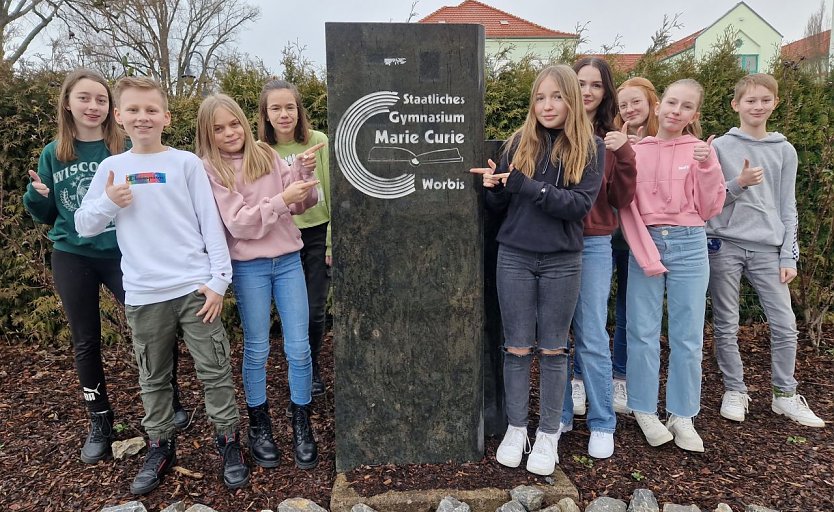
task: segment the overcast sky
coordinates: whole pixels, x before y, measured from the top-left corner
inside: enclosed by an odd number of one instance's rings
[[[586,36],[590,43],[580,51],[596,52],[605,44],[611,44],[620,35],[624,53],[641,53],[649,46],[651,35],[661,27],[664,15],[681,14],[680,21],[684,26],[672,33],[673,41],[710,25],[737,4],[734,0],[481,0],[487,4],[554,30],[574,33],[577,24],[588,23]],[[404,22],[409,16],[412,0],[313,0],[307,1],[247,0],[261,8],[261,19],[245,28],[238,40],[240,50],[263,60],[269,69],[278,71],[281,49],[291,42],[306,47],[304,56],[323,68],[326,60],[324,23],[333,21],[354,22]],[[747,4],[783,35],[783,44],[802,38],[807,20],[820,6],[820,0],[746,0]],[[445,5],[458,5],[463,0],[419,0],[415,8],[417,21]],[[832,0],[827,0],[826,9],[830,20]]]

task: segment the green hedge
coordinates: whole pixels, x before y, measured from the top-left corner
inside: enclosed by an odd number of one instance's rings
[[[54,135],[54,105],[63,75],[40,71],[23,75],[0,68],[0,134],[0,204],[2,247],[0,254],[0,333],[9,338],[26,338],[38,343],[67,343],[69,334],[59,300],[53,291],[48,262],[51,243],[45,238],[46,228],[33,223],[23,209],[21,197],[28,180],[26,170],[35,167],[40,150]],[[781,102],[768,128],[784,133],[801,154],[797,188],[800,217],[800,243],[802,250],[799,276],[793,289],[798,315],[818,334],[834,298],[834,262],[830,259],[834,234],[834,137],[828,121],[834,118],[834,94],[829,76],[827,81],[810,74],[794,63],[779,63],[773,71],[780,83]],[[700,81],[707,90],[701,117],[705,135],[723,133],[738,122],[730,106],[733,85],[744,72],[737,67],[731,44],[724,44],[701,62],[686,57],[671,63],[658,62],[651,54],[639,62],[634,72],[651,80],[660,91],[677,78],[692,77]],[[539,69],[530,58],[496,67],[495,60],[488,61],[485,105],[486,137],[504,139],[523,122],[527,112],[531,85]],[[326,132],[326,87],[322,74],[313,69],[297,52],[285,49],[282,61],[286,79],[298,84],[315,128]],[[218,77],[218,88],[238,100],[256,127],[257,103],[261,85],[271,77],[261,65],[228,63]],[[195,121],[199,98],[172,98],[172,124],[165,134],[165,143],[185,149],[193,149]],[[120,339],[126,330],[120,310],[111,300],[104,300],[104,338],[106,342]],[[745,315],[758,319],[753,293],[743,294]],[[238,326],[235,308],[227,306],[224,316],[229,327]],[[615,69],[618,83],[630,74]]]

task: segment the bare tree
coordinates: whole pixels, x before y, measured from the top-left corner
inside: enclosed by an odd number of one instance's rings
[[[53,21],[64,0],[0,0],[0,60],[10,65],[15,64],[22,56],[36,36]],[[18,37],[23,37],[20,41],[16,42]]]
[[[243,26],[259,18],[260,10],[242,0],[75,0],[66,4],[60,15],[67,25],[68,39],[76,45],[83,65],[93,67],[112,77],[135,74],[154,76],[171,95],[199,93],[207,87],[220,58]]]
[[[830,22],[825,4],[825,0],[821,0],[819,7],[816,11],[814,11],[807,21],[804,35],[807,39],[808,43],[806,47],[807,54],[803,55],[804,59],[803,66],[818,75],[824,74],[827,70],[828,58],[828,47],[824,46],[823,32],[830,26]]]

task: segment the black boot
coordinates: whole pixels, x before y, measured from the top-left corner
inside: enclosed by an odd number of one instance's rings
[[[87,464],[94,464],[101,460],[108,458],[111,454],[111,444],[113,440],[113,427],[114,414],[110,409],[102,412],[90,412],[90,418],[91,426],[86,440],[81,450],[81,461]]]
[[[312,365],[312,396],[320,396],[325,394],[325,386],[322,380],[318,363],[314,361]]]
[[[180,401],[180,395],[178,386],[174,384],[173,387],[173,393],[172,406],[174,413],[174,423],[177,429],[181,431],[186,430],[190,425],[190,416],[187,410],[182,405]]]
[[[293,439],[294,459],[297,466],[301,469],[310,469],[316,466],[318,458],[317,450],[317,446],[309,418],[309,411],[307,406],[300,406],[292,403],[292,417]]]
[[[269,412],[268,402],[264,402],[262,405],[255,407],[248,407],[249,425],[248,436],[250,453],[255,463],[259,466],[266,468],[272,468],[279,465],[280,457],[280,453],[275,443],[272,432],[272,424]]]
[[[149,440],[148,445],[148,451],[143,466],[133,481],[130,487],[131,493],[135,495],[143,495],[148,493],[160,485],[162,476],[172,467],[176,464],[175,443],[174,439],[166,440],[158,440]]]
[[[228,489],[236,489],[248,485],[250,472],[248,467],[245,462],[239,441],[239,436],[237,432],[228,436],[220,435],[216,436],[216,443],[222,459],[222,475],[224,483]]]

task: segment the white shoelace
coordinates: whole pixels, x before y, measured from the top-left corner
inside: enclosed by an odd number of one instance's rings
[[[744,407],[745,413],[749,412],[749,403],[752,401],[749,395],[738,392],[739,393],[730,393],[728,396],[728,405],[732,407]]]

